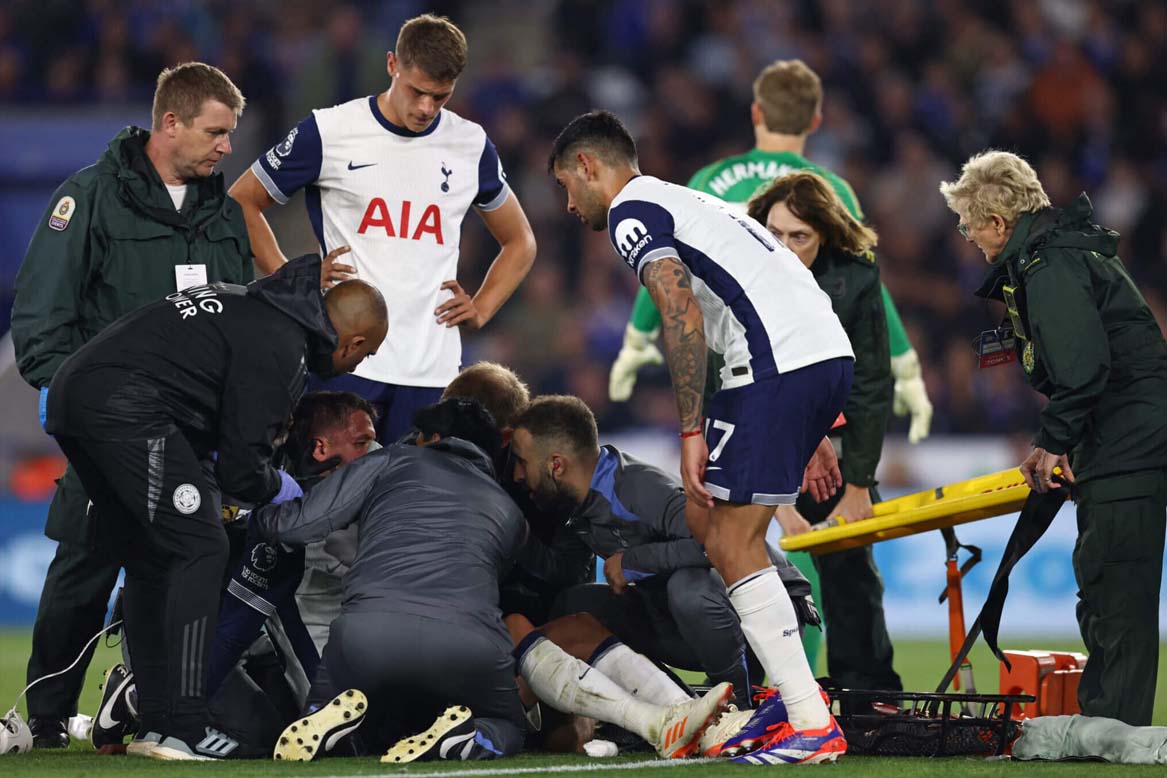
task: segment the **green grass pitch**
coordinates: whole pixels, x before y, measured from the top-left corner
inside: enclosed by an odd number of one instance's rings
[[[409,767],[382,766],[376,759],[327,759],[307,764],[280,764],[264,761],[174,764],[124,757],[98,756],[87,743],[75,743],[69,750],[0,757],[1,778],[98,778],[106,776],[240,777],[300,775],[342,778],[370,775],[460,774],[464,778],[555,773],[648,778],[699,778],[735,774],[750,767],[706,761],[675,763],[651,760],[645,753],[609,759],[531,754],[497,762],[423,764]],[[942,760],[845,756],[836,764],[811,768],[836,777],[897,778],[1007,776],[1022,778],[1053,776],[1163,776],[1163,768],[1102,765],[1093,763],[1028,763],[960,758]],[[932,691],[947,665],[947,644],[933,641],[896,640],[896,666],[909,690]],[[22,687],[31,634],[28,630],[0,630],[0,708],[6,711]],[[98,686],[104,669],[121,658],[117,648],[101,646],[94,657],[81,702],[81,711],[93,714],[99,698]],[[997,691],[997,662],[980,643],[971,654],[980,692]],[[1077,642],[1031,640],[1006,644],[1015,647],[1082,650]],[[1155,724],[1167,726],[1167,684],[1160,682],[1156,699]],[[1161,676],[1167,672],[1167,642],[1160,649]]]

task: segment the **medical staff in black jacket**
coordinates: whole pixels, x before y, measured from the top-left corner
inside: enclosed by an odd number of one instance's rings
[[[159,741],[151,755],[171,759],[224,758],[236,750],[235,740],[207,726],[206,675],[228,546],[221,519],[220,496],[224,492],[250,503],[278,502],[300,495],[294,480],[271,465],[273,439],[282,431],[310,371],[325,375],[347,372],[379,347],[386,334],[386,307],[380,293],[361,281],[346,282],[322,297],[319,288],[320,260],[305,256],[250,286],[217,283],[185,289],[125,316],[69,357],[56,373],[48,392],[46,430],[55,436],[92,499],[99,541],[126,567],[125,626],[136,675],[141,723],[139,738]]]

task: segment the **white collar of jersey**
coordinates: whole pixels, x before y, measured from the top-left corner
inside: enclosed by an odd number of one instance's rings
[[[644,174],[638,172],[632,175],[625,183],[621,189],[616,196],[618,197],[631,183],[635,181],[639,178],[644,177]],[[609,211],[613,205],[609,204]]]
[[[412,131],[405,127],[393,123],[386,118],[379,108],[377,101],[378,96],[376,94],[368,96],[371,111],[374,117],[383,128],[394,134],[404,137],[421,137],[426,136],[435,131],[442,117],[442,110],[426,130],[418,132]]]

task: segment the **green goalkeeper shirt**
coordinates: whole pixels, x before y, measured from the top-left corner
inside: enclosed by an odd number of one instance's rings
[[[745,205],[756,195],[761,193],[775,178],[797,171],[808,171],[818,174],[828,182],[853,216],[862,221],[864,217],[853,189],[846,181],[833,172],[811,162],[802,156],[792,152],[768,152],[755,149],[744,154],[724,159],[706,166],[695,173],[688,183],[688,187],[704,193],[713,195],[729,203]]]

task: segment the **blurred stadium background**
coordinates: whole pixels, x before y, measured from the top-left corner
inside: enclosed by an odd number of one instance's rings
[[[905,420],[893,420],[880,472],[885,497],[1014,466],[1024,455],[1039,403],[1015,368],[977,371],[970,340],[999,317],[971,295],[985,271],[980,252],[960,238],[936,188],[972,153],[991,145],[1018,151],[1032,160],[1055,205],[1088,191],[1100,223],[1122,233],[1121,255],[1163,325],[1167,315],[1167,4],[1134,0],[952,0],[667,2],[663,0],[495,0],[489,3],[398,0],[3,0],[0,11],[0,363],[0,627],[30,627],[52,546],[40,533],[60,454],[36,423],[36,394],[17,376],[7,335],[14,280],[29,237],[59,182],[94,161],[122,125],[147,125],[154,80],[162,67],[193,59],[214,63],[234,79],[249,100],[223,169],[229,183],[308,111],[386,88],[384,57],[402,20],[425,10],[450,15],[471,42],[471,62],[449,107],[486,126],[535,229],[540,249],[534,270],[493,323],[466,341],[466,363],[488,358],[510,364],[539,392],[574,392],[595,409],[604,438],[659,464],[675,462],[675,407],[664,369],[644,371],[631,403],[609,403],[606,384],[636,288],[636,279],[613,256],[605,235],[581,230],[544,168],[554,133],[573,116],[598,105],[618,112],[638,136],[644,171],[678,183],[712,160],[751,148],[750,87],[756,71],[774,59],[802,57],[822,76],[826,92],[823,128],[810,139],[807,156],[850,180],[879,235],[882,270],[921,357],[935,412],[930,440],[909,447]],[[1015,572],[1002,634],[1007,645],[1029,647],[1076,636],[1071,550],[1075,533],[1073,507],[1066,507],[1049,534]],[[935,601],[943,585],[943,542],[936,533],[877,545],[894,637],[945,635],[944,611]],[[1013,518],[1003,517],[962,528],[962,539],[984,546],[987,561],[971,573],[966,589],[969,617],[982,600]],[[466,221],[460,281],[473,293],[495,251],[478,219]],[[301,202],[268,213],[288,255],[316,250]]]

